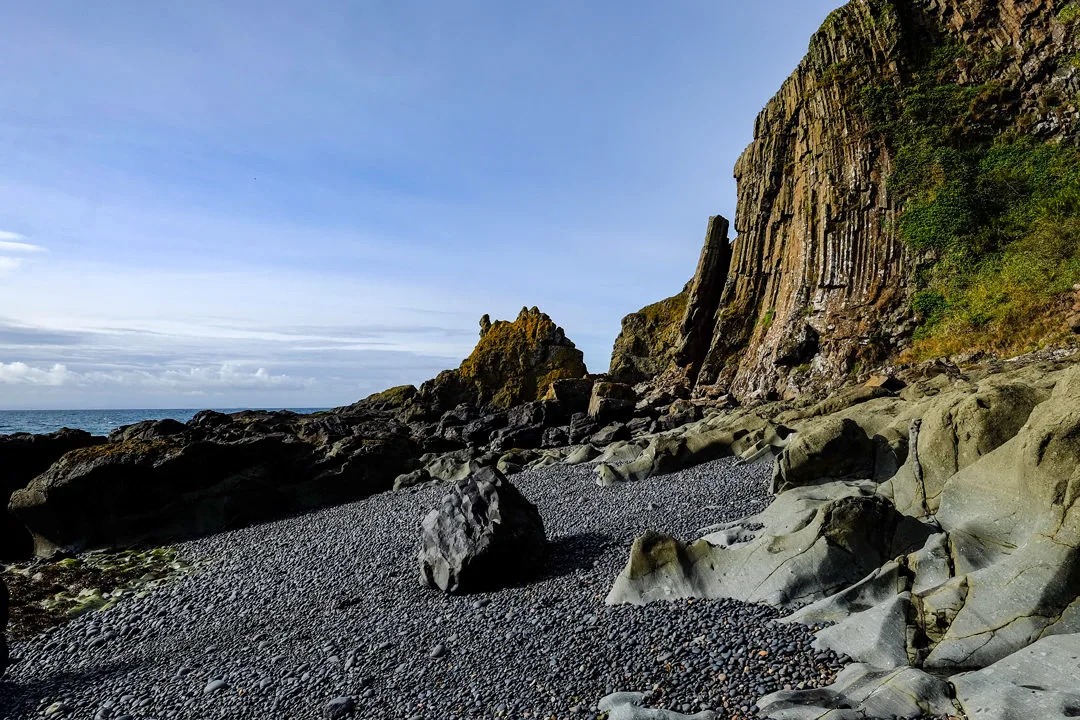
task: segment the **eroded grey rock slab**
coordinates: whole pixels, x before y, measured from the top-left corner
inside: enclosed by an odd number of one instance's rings
[[[642,704],[646,697],[644,693],[630,692],[616,692],[601,699],[598,704],[599,711],[608,713],[607,720],[714,720],[718,717],[714,711],[703,711],[692,715],[688,715],[669,710],[643,707]]]
[[[955,675],[951,680],[956,690],[957,699],[969,720],[1055,720],[1080,717],[1080,634],[1049,636],[981,670]]]
[[[831,649],[839,655],[847,655],[856,660],[883,669],[891,669],[906,666],[909,660],[907,648],[907,619],[910,603],[910,594],[905,592],[869,609],[853,614],[834,625],[825,628],[818,633],[814,646],[820,649]]]
[[[876,485],[871,482],[837,482],[811,487],[798,488],[781,494],[763,513],[745,520],[712,528],[708,535],[689,545],[653,532],[641,537],[633,545],[629,561],[607,597],[608,604],[646,602],[688,597],[726,597],[784,607],[822,599],[858,581],[891,558],[921,546],[931,530],[895,512],[891,505],[875,494]]]
[[[926,715],[947,716],[956,714],[957,709],[950,697],[950,689],[947,682],[915,668],[905,667],[888,671],[878,669],[865,664],[852,664],[839,674],[835,683],[827,688],[777,692],[762,698],[758,704],[761,715],[776,720],[868,720],[882,718],[918,718]]]

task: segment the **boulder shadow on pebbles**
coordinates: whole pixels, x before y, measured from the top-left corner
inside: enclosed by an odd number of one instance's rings
[[[546,578],[570,575],[578,571],[591,569],[610,547],[624,547],[608,534],[587,532],[568,535],[550,541],[548,566],[542,577]]]
[[[548,556],[548,545],[539,511],[496,468],[486,467],[474,472],[455,486],[423,520],[419,558],[421,584],[450,593],[478,592],[503,588],[535,577],[542,569]]]

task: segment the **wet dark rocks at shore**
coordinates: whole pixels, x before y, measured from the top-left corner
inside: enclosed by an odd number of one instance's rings
[[[608,607],[603,601],[635,535],[658,525],[687,537],[703,526],[757,512],[768,503],[766,468],[722,460],[643,482],[597,487],[592,466],[555,466],[515,475],[511,481],[540,509],[551,545],[549,564],[537,580],[489,593],[449,595],[422,587],[416,573],[420,519],[440,500],[446,488],[428,487],[384,494],[355,503],[180,545],[181,554],[211,560],[205,570],[139,598],[126,598],[106,612],[88,614],[31,641],[13,644],[13,654],[22,658],[0,685],[0,706],[9,718],[58,717],[133,720],[200,717],[557,718],[595,717],[597,700],[614,690],[649,691],[648,705],[692,712],[711,707],[725,717],[752,717],[754,700],[772,689],[826,684],[839,668],[836,656],[812,650],[809,629],[771,624],[775,611],[731,601],[701,601]]]

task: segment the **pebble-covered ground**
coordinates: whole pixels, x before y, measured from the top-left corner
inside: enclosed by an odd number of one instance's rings
[[[383,719],[514,718],[595,718],[597,700],[614,690],[650,691],[650,705],[691,712],[711,707],[723,717],[753,717],[756,697],[785,686],[826,684],[839,668],[836,656],[811,650],[808,629],[769,623],[773,610],[730,601],[697,601],[634,607],[605,607],[603,600],[635,536],[652,527],[690,538],[698,528],[758,512],[768,503],[766,469],[722,460],[647,481],[600,488],[591,466],[554,466],[510,478],[541,511],[554,552],[549,573],[533,583],[483,595],[449,596],[419,586],[416,559],[420,520],[445,491],[437,487],[381,495],[360,502],[179,545],[181,555],[211,560],[201,572],[141,597],[125,598],[108,611],[90,614],[11,649],[20,660],[0,685],[0,716],[7,719],[51,717],[110,720],[335,717],[351,709],[350,717]]]

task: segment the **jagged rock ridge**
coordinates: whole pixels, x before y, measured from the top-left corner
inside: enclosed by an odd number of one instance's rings
[[[481,320],[481,338],[474,350],[458,369],[445,371],[421,386],[417,400],[446,410],[460,404],[505,409],[541,398],[556,380],[583,378],[587,373],[582,354],[548,315],[534,308],[523,308],[515,320],[491,322],[486,314]]]

